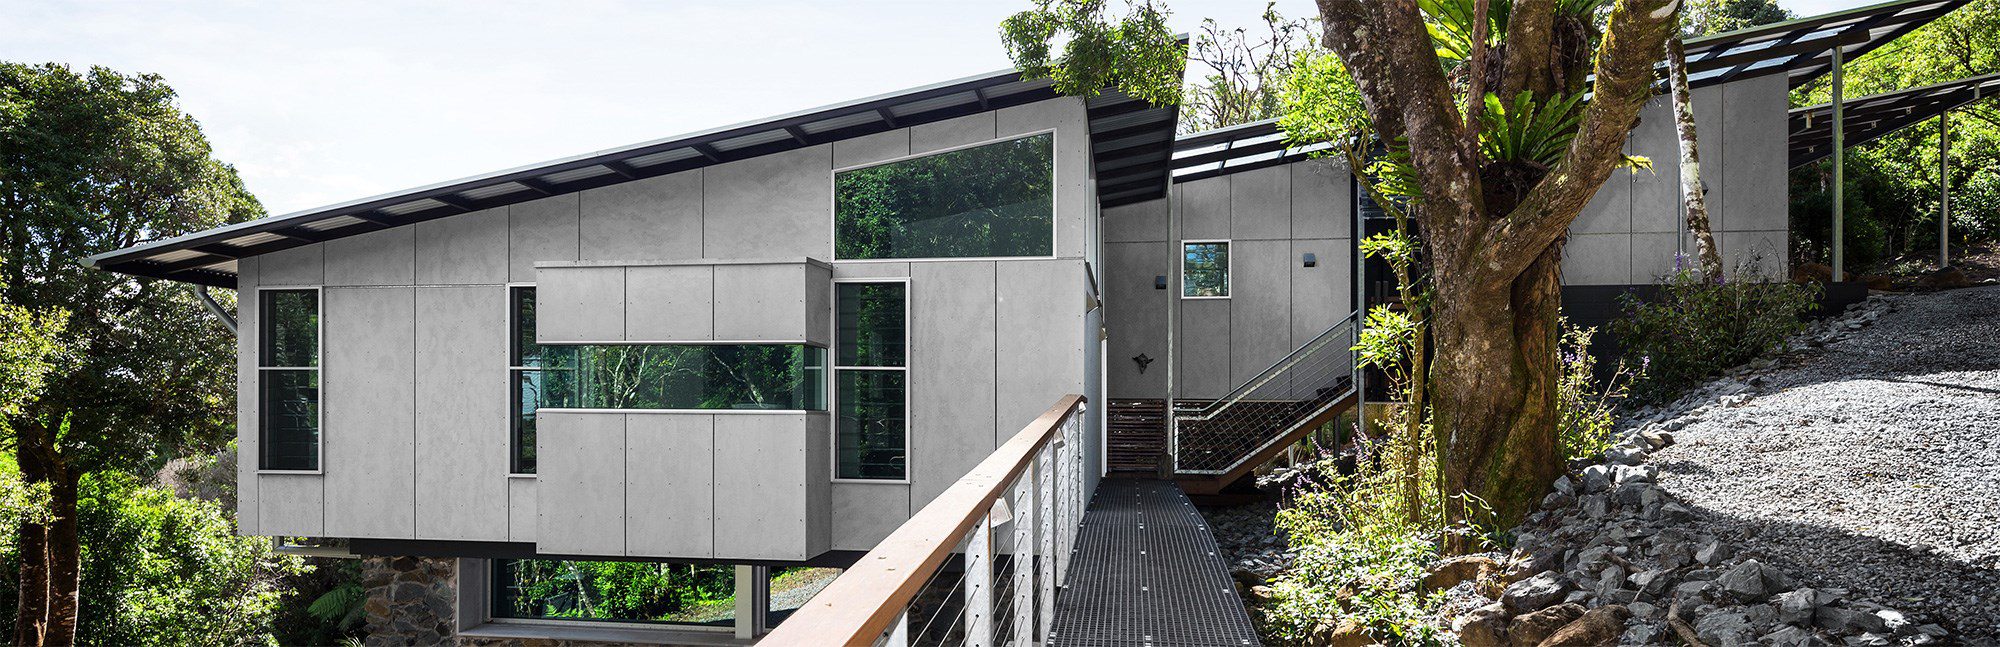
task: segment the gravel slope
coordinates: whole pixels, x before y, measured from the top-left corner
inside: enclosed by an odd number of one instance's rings
[[[1796,352],[1768,369],[1743,373],[1704,393],[1707,403],[1686,418],[1677,443],[1654,456],[1662,485],[1696,507],[1700,525],[1801,576],[1801,585],[1849,589],[1853,596],[1932,616],[1971,644],[2000,644],[2000,286],[1897,297],[1874,323],[1816,350]],[[1749,397],[1716,395],[1745,388]]]

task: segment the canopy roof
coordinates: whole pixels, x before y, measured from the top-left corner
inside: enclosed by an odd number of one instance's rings
[[[750,122],[474,176],[193,233],[89,257],[88,264],[107,270],[221,287],[235,287],[237,259],[367,232],[759,156],[1001,108],[1057,98],[1048,81],[1024,81],[1015,70],[1007,70]],[[1177,108],[1159,108],[1111,90],[1085,101],[1093,143],[1092,154],[1100,199],[1134,201],[1164,196]]]
[[[1850,147],[1874,140],[1904,127],[1933,118],[1947,111],[1981,100],[2000,96],[2000,72],[1950,82],[1851,99],[1843,100],[1845,144]],[[1831,155],[1831,103],[1790,110],[1790,167],[1795,168],[1821,160]]]
[[[1693,39],[1685,41],[1690,86],[1703,87],[1774,74],[1786,74],[1789,87],[1796,88],[1830,71],[1833,49],[1841,48],[1844,59],[1850,61],[1961,6],[1970,0],[1902,0]],[[1274,119],[1182,136],[1176,143],[1171,164],[1174,182],[1184,182],[1292,162],[1326,149],[1324,144],[1303,148],[1288,147]]]

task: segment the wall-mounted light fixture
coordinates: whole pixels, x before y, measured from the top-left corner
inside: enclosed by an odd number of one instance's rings
[[[1307,268],[1312,268],[1317,266],[1317,259],[1315,254],[1311,252],[1307,252],[1303,254],[1302,259],[1303,266]]]
[[[1167,275],[1156,275],[1155,280],[1155,290],[1166,290],[1168,287]]]

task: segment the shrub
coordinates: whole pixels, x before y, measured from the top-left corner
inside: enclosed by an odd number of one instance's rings
[[[1621,297],[1624,316],[1612,324],[1612,331],[1623,347],[1627,357],[1641,358],[1645,374],[1631,385],[1634,400],[1655,403],[1669,401],[1687,389],[1720,374],[1723,370],[1778,348],[1787,338],[1803,329],[1802,315],[1815,307],[1820,287],[1814,284],[1769,283],[1750,280],[1708,280],[1681,258],[1675,271],[1662,278],[1657,294],[1648,300],[1629,292]],[[1737,266],[1736,276],[1757,276],[1761,260],[1753,257]]]
[[[1596,328],[1573,325],[1563,321],[1558,357],[1560,373],[1557,392],[1558,424],[1558,450],[1566,461],[1595,456],[1609,448],[1615,423],[1614,414],[1618,402],[1628,397],[1631,385],[1644,376],[1645,360],[1641,359],[1639,368],[1629,369],[1621,359],[1601,385],[1597,375],[1597,358],[1589,352]]]

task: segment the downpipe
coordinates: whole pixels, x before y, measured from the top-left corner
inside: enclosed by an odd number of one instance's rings
[[[203,303],[211,314],[233,335],[238,335],[238,323],[235,317],[228,312],[219,302],[215,300],[209,291],[209,287],[201,284],[197,289],[197,293]]]

